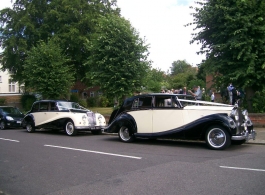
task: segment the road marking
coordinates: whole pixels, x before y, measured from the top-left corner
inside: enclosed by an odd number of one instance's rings
[[[0,138],[2,140],[15,142],[21,142],[17,140],[6,139],[4,138]]]
[[[125,155],[116,154],[112,153],[108,153],[97,151],[87,150],[74,148],[66,147],[51,145],[45,145],[43,146],[50,147],[65,149],[78,151],[87,152],[101,154],[115,156],[129,158],[138,159],[142,159],[142,157],[131,156]]]
[[[265,172],[265,170],[263,169],[257,169],[247,168],[233,167],[223,166],[219,166],[222,168],[233,169],[246,170],[254,171]]]

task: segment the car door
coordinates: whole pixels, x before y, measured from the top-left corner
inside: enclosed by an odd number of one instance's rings
[[[47,120],[47,114],[49,106],[49,102],[40,102],[36,103],[33,107],[33,111],[32,114],[34,117],[35,126],[39,126],[45,124]]]
[[[153,110],[153,133],[166,132],[164,131],[173,130],[179,128],[183,126],[183,113],[182,115],[183,110],[179,105],[175,103],[174,96],[156,96],[155,103],[155,107]]]
[[[145,97],[141,97],[134,99],[131,110],[131,111],[127,113],[134,117],[137,127],[137,133],[152,133],[152,124],[153,120],[152,113],[152,96],[143,96]]]

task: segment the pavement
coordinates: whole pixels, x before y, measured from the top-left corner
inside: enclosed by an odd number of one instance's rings
[[[265,128],[261,127],[257,127],[256,129],[254,126],[254,130],[256,131],[256,134],[257,132],[255,140],[250,140],[246,143],[251,144],[256,144],[265,145]]]

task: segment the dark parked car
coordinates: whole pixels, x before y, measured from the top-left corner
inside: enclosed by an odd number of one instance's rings
[[[23,121],[24,114],[20,112],[18,108],[10,106],[0,106],[0,129],[3,130],[9,128],[17,128],[21,127],[22,119]]]
[[[168,94],[163,93],[159,94],[145,94],[132,97],[125,100],[120,108],[112,112],[109,122],[109,126],[104,130],[109,133],[117,133],[121,141],[126,142],[131,142],[136,138],[166,138],[175,139],[198,140],[204,140],[210,148],[218,150],[227,148],[231,143],[242,144],[250,139],[255,139],[256,134],[253,128],[253,124],[249,118],[246,110],[242,111],[237,105],[233,106],[224,104],[202,101],[197,101],[185,99],[179,99],[176,94]]]
[[[99,113],[95,113],[89,110],[84,108],[77,103],[76,102],[72,102],[60,100],[39,100],[41,101],[34,102],[30,111],[25,116],[23,121],[23,125],[29,133],[35,132],[36,129],[41,129],[64,130],[67,135],[71,136],[76,135],[78,131],[90,131],[94,134],[100,134],[106,126],[106,122],[104,117]]]

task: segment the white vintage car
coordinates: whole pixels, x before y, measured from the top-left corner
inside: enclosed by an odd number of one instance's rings
[[[42,100],[33,103],[31,110],[27,113],[23,120],[23,125],[29,133],[33,132],[37,129],[42,129],[65,130],[66,134],[70,136],[76,135],[78,131],[83,131],[85,130],[90,131],[94,134],[100,134],[106,126],[106,121],[103,115],[98,113],[94,113],[91,111],[82,107],[78,104],[74,102],[71,102],[59,100]]]
[[[253,124],[249,118],[246,110],[242,112],[238,106],[232,106],[228,105],[203,101],[195,101],[184,99],[179,99],[176,94],[163,94],[148,94],[136,96],[126,99],[123,103],[121,107],[113,112],[109,121],[109,125],[105,130],[105,132],[112,133],[118,133],[120,140],[124,142],[132,142],[136,137],[147,138],[164,138],[194,140],[204,140],[211,149],[226,149],[231,143],[242,144],[250,139],[255,139],[256,134],[253,128]]]

